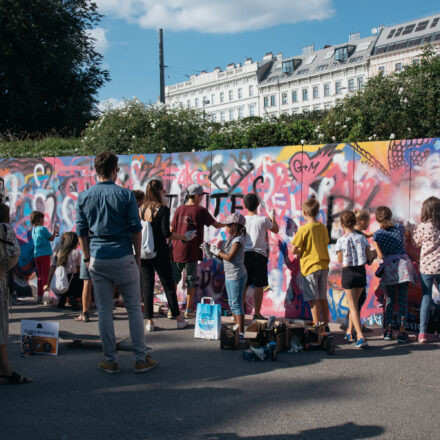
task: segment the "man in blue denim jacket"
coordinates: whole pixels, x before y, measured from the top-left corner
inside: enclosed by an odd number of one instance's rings
[[[113,289],[115,284],[121,293],[127,310],[133,350],[136,360],[134,373],[143,373],[158,365],[146,353],[141,303],[139,275],[140,253],[142,228],[135,197],[132,191],[115,184],[119,169],[117,156],[109,151],[97,154],[94,164],[98,177],[98,183],[78,196],[76,226],[85,262],[88,266],[93,283],[95,299],[99,314],[99,327],[105,359],[98,365],[101,370],[110,373],[119,373],[116,361],[116,350],[113,320]]]

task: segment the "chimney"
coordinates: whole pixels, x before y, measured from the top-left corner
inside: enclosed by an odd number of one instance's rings
[[[308,54],[314,52],[315,48],[314,49],[314,44],[310,44],[312,45],[304,46],[302,49],[302,53],[303,55]]]
[[[349,34],[349,42],[352,42],[360,39],[360,32],[357,32]]]
[[[283,54],[281,53],[277,53],[276,55],[276,59],[279,61],[283,59]]]

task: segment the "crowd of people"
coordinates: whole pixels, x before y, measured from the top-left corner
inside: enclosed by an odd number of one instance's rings
[[[117,155],[104,151],[95,157],[97,184],[78,195],[76,232],[64,232],[53,251],[51,243],[58,234],[58,227],[51,233],[44,225],[44,214],[36,211],[31,214],[32,234],[38,279],[38,302],[43,302],[60,267],[64,268],[68,285],[58,297],[58,306],[63,308],[68,300],[73,310],[79,310],[80,297],[83,311],[74,319],[88,322],[92,292],[97,307],[99,328],[104,357],[98,369],[110,373],[118,373],[113,317],[114,294],[120,295],[127,310],[132,347],[135,356],[134,373],[143,373],[157,366],[157,362],[146,354],[144,331],[153,332],[156,328],[154,318],[154,287],[157,274],[168,302],[168,317],[176,320],[177,330],[188,326],[187,319],[194,317],[194,299],[198,263],[204,256],[222,259],[229,307],[242,339],[244,334],[246,293],[249,286],[254,288],[254,319],[264,319],[261,313],[263,290],[268,284],[269,232],[276,234],[280,231],[273,210],[266,216],[259,215],[259,196],[252,192],[243,197],[247,216],[235,211],[222,222],[217,221],[201,203],[206,193],[200,184],[192,184],[186,190],[186,202],[175,211],[170,223],[170,210],[165,201],[165,191],[162,181],[155,179],[149,181],[145,192],[129,190],[115,184],[119,170]],[[409,243],[420,248],[420,267],[423,296],[420,311],[419,343],[427,343],[427,325],[432,299],[432,288],[440,283],[440,198],[430,197],[423,203],[420,225],[394,223],[391,210],[383,205],[376,209],[375,216],[380,228],[369,234],[370,214],[368,210],[353,211],[345,210],[339,215],[343,234],[336,242],[337,261],[342,265],[341,284],[345,291],[349,309],[345,340],[361,349],[368,345],[361,323],[360,310],[366,298],[367,279],[365,267],[378,258],[382,261],[376,273],[385,291],[383,339],[393,339],[392,325],[396,301],[398,305],[399,328],[397,342],[408,341],[406,329],[409,284],[416,282],[416,275],[406,250]],[[293,237],[291,250],[300,260],[300,287],[304,300],[309,303],[313,321],[329,324],[329,306],[327,300],[329,265],[330,261],[328,246],[330,241],[327,227],[317,220],[321,205],[314,197],[303,201],[302,212],[305,222]],[[7,383],[27,383],[32,380],[12,371],[7,356],[9,290],[7,286],[7,273],[17,262],[20,250],[15,234],[9,223],[9,207],[0,203],[0,378]],[[204,242],[204,228],[226,228],[227,239],[223,242],[209,243]],[[184,271],[187,295],[185,311],[181,314],[176,292],[177,285],[181,282]]]

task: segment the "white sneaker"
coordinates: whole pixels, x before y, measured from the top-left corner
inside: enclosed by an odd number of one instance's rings
[[[177,321],[176,325],[177,327],[177,329],[182,329],[186,328],[189,324],[188,323],[185,319],[180,320],[182,321]]]
[[[155,325],[153,324],[147,323],[146,326],[146,331],[149,332],[154,332],[155,328]]]

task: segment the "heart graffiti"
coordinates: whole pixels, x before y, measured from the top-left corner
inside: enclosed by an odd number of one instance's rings
[[[335,150],[336,144],[329,144],[311,156],[305,152],[298,152],[291,157],[289,164],[290,171],[294,180],[305,185],[311,184],[320,175],[327,169],[331,162],[334,155],[339,152]]]

